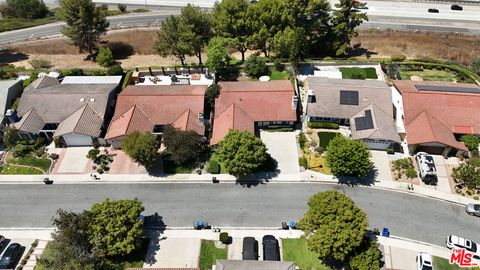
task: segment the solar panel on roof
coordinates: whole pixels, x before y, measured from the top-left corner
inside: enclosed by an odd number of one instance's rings
[[[343,105],[359,105],[359,98],[358,91],[344,90],[340,90],[340,104]]]
[[[446,92],[467,93],[479,93],[480,95],[480,88],[478,87],[465,87],[445,86],[425,85],[415,85],[416,89],[420,91],[431,91]]]
[[[365,115],[361,117],[358,117],[354,119],[355,123],[355,126],[356,130],[360,131],[361,130],[365,130],[374,128],[372,114],[371,115],[371,110],[365,110]]]

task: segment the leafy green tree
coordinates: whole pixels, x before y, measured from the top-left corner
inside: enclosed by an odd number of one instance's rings
[[[480,58],[476,58],[472,60],[470,65],[473,71],[474,71],[478,74],[480,75]]]
[[[169,56],[174,56],[180,60],[183,67],[186,56],[187,55],[193,54],[193,49],[187,44],[180,39],[180,35],[181,31],[179,28],[180,16],[171,16],[161,23],[160,31],[157,34],[157,38],[155,41],[154,48],[160,56],[166,57]]]
[[[124,256],[129,254],[134,250],[140,247],[141,243],[141,238],[143,234],[143,225],[140,216],[144,209],[142,202],[136,198],[132,200],[119,200],[111,201],[107,198],[101,203],[97,203],[92,206],[90,211],[92,219],[89,229],[89,239],[93,246],[93,250],[102,257],[107,256]]]
[[[277,33],[274,38],[274,44],[272,50],[277,57],[284,58],[288,59],[294,66],[298,66],[299,62],[304,59],[308,51],[308,45],[306,35],[304,28],[298,27],[294,29],[288,27],[281,32]]]
[[[245,62],[245,72],[250,76],[256,78],[258,78],[264,75],[268,75],[269,71],[269,69],[266,63],[266,59],[255,54],[248,56]]]
[[[329,166],[335,176],[351,176],[364,177],[368,175],[371,170],[373,165],[370,159],[370,151],[363,142],[350,139],[340,135],[338,135],[332,139],[327,147],[326,159]]]
[[[206,66],[214,73],[217,79],[227,72],[229,64],[232,59],[228,51],[228,42],[223,38],[215,37],[210,40],[208,47]]]
[[[204,46],[207,45],[212,35],[211,18],[211,14],[197,6],[189,4],[186,7],[182,8],[178,27],[180,30],[180,41],[185,44],[190,48],[189,52],[198,57],[200,66],[202,64],[202,57],[201,53]]]
[[[212,109],[213,109],[215,105],[215,99],[218,97],[219,93],[219,86],[216,84],[211,84],[207,89],[205,93],[205,101],[211,110]]]
[[[32,20],[46,17],[50,13],[45,3],[41,0],[7,0],[5,5],[2,10],[3,15],[7,16],[11,16],[19,18],[23,18]]]
[[[175,162],[180,164],[184,164],[187,162],[194,161],[198,160],[198,159],[205,150],[205,145],[203,137],[196,132],[191,130],[187,131],[182,131],[177,129],[170,125],[166,125],[164,129],[163,136],[163,144],[165,145],[167,153],[171,154],[171,160]]]
[[[479,143],[479,139],[476,135],[470,134],[466,134],[468,135],[463,135],[461,136],[461,140],[470,151],[473,150],[478,149]]]
[[[349,261],[349,265],[351,270],[380,270],[382,265],[381,259],[382,257],[381,251],[379,249],[378,245],[377,240],[365,237],[363,241],[360,246],[354,252]]]
[[[266,147],[260,139],[256,137],[251,132],[245,131],[230,130],[228,133],[219,144],[218,155],[220,160],[224,165],[228,172],[237,177],[251,174],[263,166],[267,159]]]
[[[337,9],[333,11],[332,28],[333,33],[335,36],[334,46],[335,52],[337,56],[346,55],[350,47],[350,43],[352,39],[358,35],[356,28],[364,21],[368,21],[368,18],[366,14],[361,12],[356,8],[356,4],[354,0],[340,0],[340,3],[335,5]]]
[[[452,176],[455,182],[461,185],[464,185],[471,189],[476,189],[480,188],[480,158],[472,157],[465,162],[461,163],[459,167],[453,169]]]
[[[90,270],[94,270],[94,263],[97,259],[97,255],[92,252],[93,245],[88,240],[89,225],[90,225],[92,218],[88,211],[84,211],[78,214],[60,209],[53,221],[53,225],[57,228],[52,234],[53,240],[49,242],[48,247],[39,259],[38,263],[42,269],[51,269],[58,270],[62,269],[77,270],[85,269]]]
[[[157,159],[157,155],[158,145],[157,140],[155,136],[149,132],[143,133],[138,132],[140,131],[136,131],[128,135],[126,139],[122,141],[121,147],[132,159],[144,166],[148,168],[154,165]]]
[[[308,202],[308,209],[306,213],[299,222],[299,227],[305,232],[308,246],[311,251],[316,252],[321,260],[328,260],[345,261],[350,253],[360,246],[366,231],[367,225],[367,218],[365,213],[348,197],[342,193],[334,190],[328,190],[330,191],[320,192],[311,197]]]
[[[115,62],[112,51],[107,47],[100,47],[99,50],[98,54],[96,58],[96,61],[100,66],[105,67],[110,67],[114,65],[116,63]]]
[[[20,139],[19,133],[17,129],[11,127],[7,127],[4,129],[3,138],[3,143],[6,149],[9,150],[16,146],[16,145]]]
[[[214,6],[212,15],[213,19],[213,25],[216,35],[231,39],[234,46],[242,55],[242,61],[245,61],[245,53],[248,48],[248,39],[252,33],[249,23],[248,10],[249,3],[244,0],[225,0],[221,1],[217,1]]]
[[[105,12],[100,8],[95,6],[92,0],[60,0],[60,14],[62,19],[66,22],[67,26],[62,27],[62,33],[73,41],[73,44],[79,48],[80,52],[88,52],[91,58],[101,38],[106,32],[109,25]]]

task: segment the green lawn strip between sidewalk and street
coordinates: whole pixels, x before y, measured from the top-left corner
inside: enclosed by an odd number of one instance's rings
[[[479,267],[472,268],[468,267],[461,267],[456,264],[450,264],[448,259],[437,257],[434,256],[433,259],[433,265],[435,270],[473,270],[480,269]]]
[[[308,250],[307,242],[305,238],[304,237],[297,239],[282,239],[283,253],[283,261],[291,261],[293,262],[302,269],[319,270],[326,270],[330,268],[323,263],[314,252]]]
[[[227,259],[227,248],[223,249],[216,248],[213,240],[201,240],[200,261],[200,269],[203,270],[210,270],[214,264],[215,264],[217,259]]]

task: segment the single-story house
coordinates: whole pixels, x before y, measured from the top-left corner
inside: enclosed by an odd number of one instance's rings
[[[164,126],[170,124],[183,131],[192,130],[201,135],[205,135],[204,102],[204,98],[207,85],[128,85],[118,96],[114,115],[107,132],[105,139],[115,147],[120,147],[120,142],[128,135],[135,131],[146,132],[151,132],[156,135],[160,135],[163,131]]]
[[[21,79],[16,79],[12,80],[0,80],[0,122],[3,122],[5,117],[4,117],[7,112],[12,106],[17,98],[21,96],[23,88]]]
[[[391,90],[385,82],[376,80],[335,79],[316,77],[309,77],[306,82],[308,89],[307,116],[308,121],[315,122],[331,122],[350,127],[352,139],[361,140],[371,149],[384,150],[402,142],[395,126]]]
[[[434,154],[441,154],[445,156],[452,155],[459,155],[469,150],[460,140],[461,135],[470,134],[480,135],[480,86],[473,84],[451,83],[447,82],[407,81],[393,81],[394,86],[402,95],[404,116],[403,114],[406,135],[406,139],[410,153],[422,151]]]
[[[243,270],[247,269],[264,270],[295,270],[296,268],[294,262],[280,261],[268,261],[246,260],[216,260],[216,270]]]
[[[53,77],[45,76],[37,79],[24,89],[17,111],[17,115],[11,115],[13,122],[12,126],[19,130],[21,136],[27,138],[42,136],[49,138],[58,137],[68,146],[88,146],[96,142],[103,143],[102,137],[112,115],[115,104],[115,96],[122,76],[93,76],[65,77],[62,82]]]
[[[259,81],[223,82],[219,82],[220,93],[215,102],[215,114],[213,122],[213,132],[211,140],[212,145],[216,144],[223,139],[230,129],[245,131],[255,132],[260,129],[264,129],[280,127],[292,127],[297,120],[297,106],[298,100],[291,82],[288,80],[274,80],[265,82]]]

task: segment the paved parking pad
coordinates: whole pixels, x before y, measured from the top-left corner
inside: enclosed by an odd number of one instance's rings
[[[278,169],[282,173],[300,173],[300,168],[298,162],[298,154],[296,138],[296,132],[270,132],[262,131],[260,136],[267,148],[267,152],[278,162]]]
[[[149,248],[143,268],[196,268],[198,265],[198,260],[200,252],[201,240],[193,238],[165,238],[159,237],[158,245],[154,240]]]

